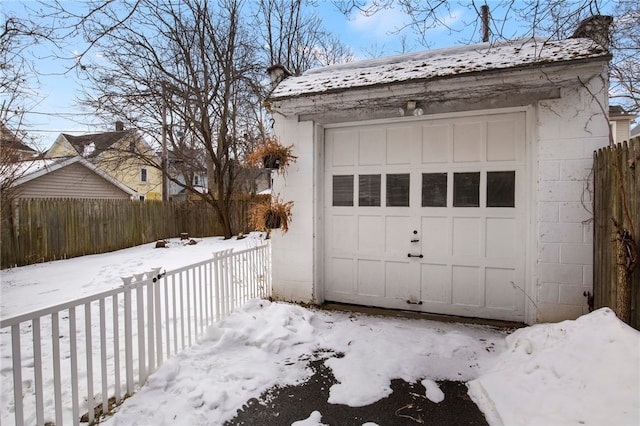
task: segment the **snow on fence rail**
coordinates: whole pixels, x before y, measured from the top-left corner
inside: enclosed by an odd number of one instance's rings
[[[158,269],[123,279],[125,284],[118,288],[0,321],[0,376],[2,380],[1,424],[52,424],[56,425],[90,423],[142,386],[150,374],[163,364],[164,360],[195,343],[209,325],[224,318],[249,299],[269,296],[271,292],[270,245],[266,244],[238,252],[230,250],[214,253],[213,259],[168,272],[162,272]]]

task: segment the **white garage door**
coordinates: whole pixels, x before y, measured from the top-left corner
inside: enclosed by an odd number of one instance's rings
[[[525,210],[526,177],[525,160],[525,113],[513,113],[386,124],[374,124],[326,129],[325,135],[325,300],[457,315],[520,321],[524,320]]]

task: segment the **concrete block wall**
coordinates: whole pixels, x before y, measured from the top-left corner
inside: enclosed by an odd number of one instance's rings
[[[593,184],[592,168],[593,162],[593,151],[608,144],[608,123],[602,114],[598,101],[607,109],[607,97],[605,81],[595,77],[586,84],[597,99],[582,86],[563,89],[559,99],[539,101],[537,111],[537,229],[537,261],[535,275],[537,293],[536,298],[537,322],[549,322],[575,318],[588,312],[588,307],[584,291],[592,292],[593,250],[593,223],[592,218]]]
[[[277,230],[272,231],[272,256],[273,298],[280,300],[305,303],[314,303],[313,287],[314,279],[314,224],[315,214],[314,185],[315,159],[313,135],[314,136],[313,122],[298,122],[297,118],[289,119],[278,117],[275,129],[281,143],[287,145],[294,144],[293,154],[297,157],[297,161],[288,168],[286,175],[273,174],[273,197],[278,196],[284,201],[295,201],[292,211],[292,222],[286,235]]]

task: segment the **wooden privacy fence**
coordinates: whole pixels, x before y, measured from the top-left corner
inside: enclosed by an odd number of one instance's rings
[[[213,208],[205,202],[179,202],[73,199],[18,199],[3,205],[0,231],[1,245],[1,268],[107,252],[150,242],[160,239],[176,237],[185,232],[194,237],[221,236],[223,232]],[[239,198],[232,201],[231,216],[234,231],[250,231],[248,224],[248,211],[251,205],[265,196]]]
[[[626,202],[635,231],[634,240],[637,245],[640,240],[640,183],[640,138],[620,144],[613,148],[609,147],[598,150],[594,157],[594,308],[609,307],[616,310],[617,288],[617,230],[613,222],[628,225],[624,218],[624,214],[616,161],[619,165],[625,190]],[[640,267],[636,267],[631,277],[631,306],[630,325],[640,330]]]

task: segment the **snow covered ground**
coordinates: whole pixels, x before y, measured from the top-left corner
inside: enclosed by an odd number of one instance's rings
[[[225,320],[209,328],[207,334],[195,345],[169,360],[150,377],[146,385],[104,423],[113,425],[172,424],[219,424],[230,418],[251,398],[274,386],[299,383],[312,375],[308,361],[341,352],[341,358],[329,357],[326,362],[339,382],[330,389],[329,402],[361,407],[389,395],[391,378],[401,378],[410,382],[421,381],[427,390],[427,397],[435,403],[443,397],[434,380],[445,379],[469,381],[470,395],[492,424],[629,424],[640,425],[640,333],[621,323],[609,309],[599,310],[576,320],[524,328],[508,336],[502,331],[485,327],[322,311],[289,304],[254,300]],[[161,266],[168,270],[206,259],[212,252],[233,246],[244,248],[259,244],[256,235],[244,240],[205,239],[195,246],[182,246],[177,243],[165,251],[147,245],[108,254],[41,264],[0,272],[1,288],[0,317],[5,317],[120,285],[119,277]],[[296,425],[322,425],[322,413],[311,409],[308,416]],[[10,424],[3,414],[2,424]]]

